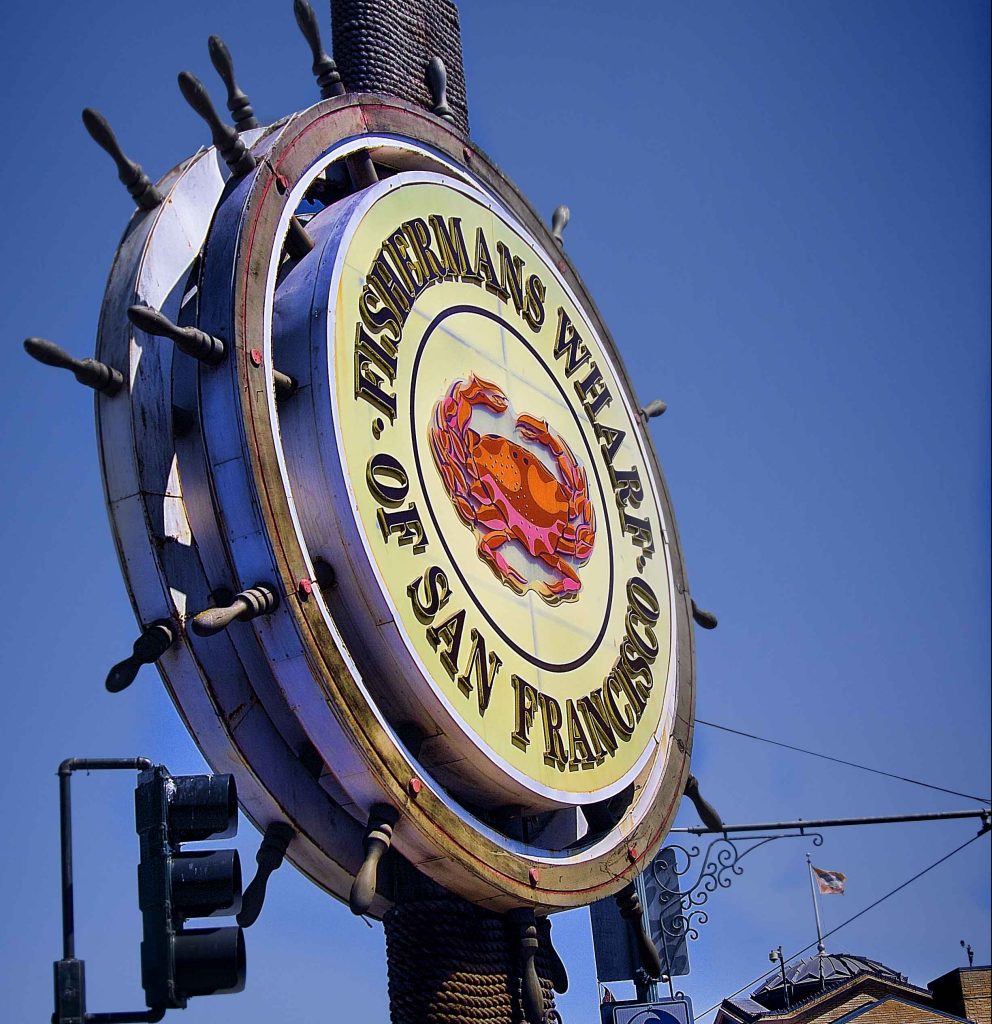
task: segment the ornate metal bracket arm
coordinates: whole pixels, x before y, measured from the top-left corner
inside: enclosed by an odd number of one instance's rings
[[[216,111],[202,82],[188,71],[182,71],[178,76],[180,91],[193,110],[204,120],[210,129],[213,143],[235,177],[240,177],[252,171],[256,165],[255,157],[248,149],[236,130],[222,121]]]
[[[543,994],[535,965],[535,958],[538,948],[538,932],[535,914],[533,908],[519,908],[509,912],[506,918],[519,929],[521,964],[521,1004],[527,1024],[543,1024],[545,1010]]]
[[[211,61],[227,90],[227,107],[235,122],[234,127],[239,133],[258,127],[259,123],[255,117],[248,97],[236,84],[232,57],[224,41],[219,36],[211,35],[208,41],[208,48]]]
[[[621,915],[627,922],[635,939],[642,968],[653,979],[661,978],[662,968],[658,951],[645,929],[640,899],[635,885],[632,881],[614,897]]]
[[[112,667],[106,678],[105,686],[108,691],[113,693],[120,692],[130,686],[142,666],[155,663],[174,642],[178,634],[175,623],[170,620],[159,620],[146,627],[133,643],[132,654]]]
[[[570,220],[570,211],[568,206],[564,205],[559,205],[554,211],[552,216],[551,229],[552,237],[559,246],[563,247],[564,243],[563,237],[563,233]]]
[[[699,928],[705,926],[710,918],[707,912],[694,907],[686,913],[671,915],[662,919],[661,924],[662,931],[671,938],[677,940],[683,938],[694,941],[699,939]],[[663,905],[666,899],[662,897]]]
[[[150,211],[162,203],[163,197],[139,164],[126,157],[106,119],[92,108],[85,108],[82,112],[82,120],[87,131],[96,143],[109,154],[115,163],[120,181],[124,184],[131,196],[142,209]]]
[[[241,910],[237,916],[237,922],[243,928],[247,928],[254,924],[260,913],[265,899],[268,880],[283,862],[288,846],[296,834],[291,826],[282,822],[274,822],[268,826],[256,855],[257,869],[256,874],[244,892]]]
[[[756,849],[779,839],[800,838],[811,842],[815,847],[824,844],[822,834],[800,831],[792,833],[735,837],[724,835],[710,842],[703,854],[699,845],[688,848],[677,845],[669,845],[649,868],[661,894],[663,923],[667,918],[666,931],[674,937],[681,935],[694,939],[698,938],[697,926],[704,925],[708,919],[706,913],[697,909],[707,903],[712,892],[730,887],[735,877],[742,875],[741,861]],[[666,915],[663,905],[670,900],[679,900],[682,913],[674,916]],[[702,863],[698,874],[688,886],[683,881],[697,861]],[[668,882],[673,874],[677,880],[674,888]]]
[[[278,596],[272,585],[260,583],[254,587],[237,594],[227,606],[204,609],[192,618],[192,631],[197,635],[203,637],[211,636],[223,630],[237,620],[248,621],[274,611],[278,605]]]
[[[688,797],[693,804],[700,819],[707,828],[720,830],[724,827],[723,820],[714,808],[701,795],[697,778],[690,774],[687,778],[683,794]]]
[[[110,396],[117,394],[123,386],[124,378],[120,371],[106,364],[90,358],[79,360],[54,343],[45,339],[32,337],[25,340],[23,344],[26,352],[34,359],[46,365],[69,370],[79,383]]]
[[[370,813],[365,841],[365,853],[363,862],[355,878],[350,891],[349,904],[352,913],[358,916],[364,915],[370,908],[376,892],[378,866],[382,857],[389,849],[392,841],[393,829],[399,817],[399,812],[389,805],[376,804]]]

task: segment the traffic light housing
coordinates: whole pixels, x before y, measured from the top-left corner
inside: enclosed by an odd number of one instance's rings
[[[186,928],[187,919],[237,914],[241,901],[241,867],[236,850],[182,850],[182,843],[235,836],[237,829],[237,793],[232,775],[171,776],[162,765],[140,772],[135,793],[136,825],[141,850],[138,871],[139,902],[143,923],[141,951],[142,983],[149,1008],[185,1008],[188,997],[242,991],[245,983],[246,963],[243,930],[238,926]]]

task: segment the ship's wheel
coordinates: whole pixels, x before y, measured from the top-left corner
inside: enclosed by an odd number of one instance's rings
[[[212,126],[214,140],[154,185],[132,164],[121,171],[139,205],[116,255],[101,314],[96,361],[77,371],[96,387],[99,444],[112,527],[142,635],[131,660],[111,674],[110,689],[126,686],[139,663],[155,660],[185,722],[214,770],[234,773],[243,809],[262,830],[279,821],[293,830],[288,856],[310,878],[360,912],[383,915],[406,865],[472,902],[497,910],[528,906],[546,912],[583,905],[624,888],[660,848],[686,783],[693,722],[692,610],[672,511],[641,408],[613,343],[560,243],[505,176],[445,116],[442,69],[430,69],[438,100],[432,112],[380,95],[348,95],[314,57],[325,99],[269,127],[258,127],[232,85],[239,131],[221,124],[196,79],[181,79],[186,97]],[[375,866],[389,844],[402,855]]]

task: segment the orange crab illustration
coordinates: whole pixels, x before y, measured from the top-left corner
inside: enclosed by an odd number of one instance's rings
[[[596,531],[595,511],[589,499],[586,473],[565,441],[551,430],[547,422],[525,413],[518,416],[514,427],[519,437],[542,446],[552,457],[558,474],[551,471],[531,449],[497,433],[481,434],[471,426],[472,408],[481,404],[500,416],[510,407],[507,397],[498,386],[472,374],[467,381],[457,379],[435,406],[429,432],[430,449],[448,495],[463,523],[480,533],[477,552],[502,582],[521,594],[532,588],[549,604],[576,599],[582,586],[576,567],[581,567],[593,553]],[[501,548],[508,543],[518,544],[552,570],[552,580],[529,580],[509,562]]]

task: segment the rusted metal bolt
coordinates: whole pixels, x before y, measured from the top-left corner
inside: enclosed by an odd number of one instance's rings
[[[263,360],[262,352],[256,348],[250,350],[249,356],[251,363],[256,367],[261,367]]]
[[[536,867],[530,867],[528,875],[529,881],[532,886],[538,886],[540,879],[540,869]]]
[[[638,851],[637,847],[632,845],[628,847],[627,854],[629,860],[632,863],[636,862],[638,858]]]
[[[408,789],[411,795],[415,798],[420,794],[423,788],[423,783],[418,777],[412,777],[408,783]]]
[[[310,579],[304,578],[299,580],[297,588],[298,595],[304,600],[312,594],[313,590],[313,585]]]

